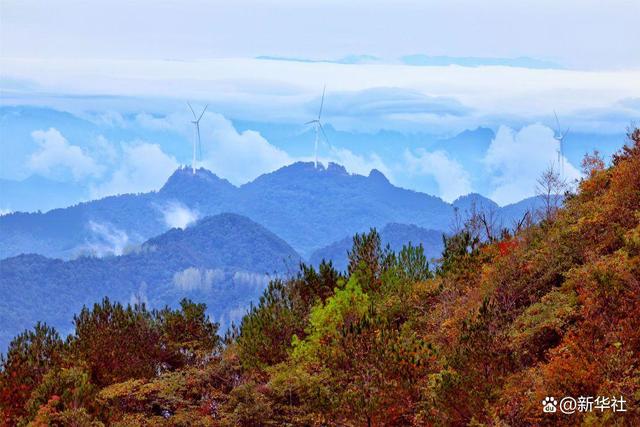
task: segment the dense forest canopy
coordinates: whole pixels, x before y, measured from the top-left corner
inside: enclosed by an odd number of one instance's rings
[[[629,142],[607,168],[596,154],[584,157],[585,177],[574,194],[567,194],[561,209],[551,198],[539,221],[523,220],[511,229],[492,230],[481,215],[466,222],[457,233],[445,239],[442,256],[435,271],[430,269],[422,248],[409,246],[397,252],[382,247],[377,231],[354,236],[347,272],[339,273],[328,262],[314,268],[302,265],[296,277],[272,281],[255,307],[223,339],[205,314],[205,306],[184,300],[179,309],[148,310],[143,306],[126,307],[108,300],[80,312],[74,319],[75,332],[65,340],[44,324],[15,337],[0,364],[0,409],[7,425],[356,425],[640,425],[640,129],[629,134]],[[577,411],[572,415],[543,412],[542,401],[548,397],[604,396],[618,406],[604,410]]]

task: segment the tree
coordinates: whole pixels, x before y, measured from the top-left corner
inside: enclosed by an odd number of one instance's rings
[[[173,310],[166,308],[160,311],[157,316],[160,328],[168,355],[167,363],[174,369],[200,361],[205,361],[219,349],[221,344],[220,338],[217,334],[219,325],[210,321],[206,313],[206,304],[197,304],[185,298],[180,301],[180,310]]]
[[[368,233],[354,234],[352,248],[348,253],[349,264],[348,271],[348,276],[358,275],[366,289],[374,289],[380,285],[380,278],[381,274],[395,263],[395,255],[388,246],[382,250],[380,235],[374,227]]]
[[[449,236],[443,235],[443,240],[444,248],[440,264],[436,269],[436,273],[441,276],[461,270],[465,268],[464,261],[465,260],[477,254],[481,243],[479,236],[473,235],[469,230],[464,230],[459,233]]]
[[[312,266],[300,264],[300,271],[297,276],[285,281],[278,279],[271,281],[261,297],[258,305],[251,308],[250,312],[244,317],[240,326],[240,333],[237,341],[241,358],[244,366],[248,368],[259,368],[278,363],[286,359],[289,345],[293,336],[303,337],[305,333],[305,328],[310,311],[316,304],[324,302],[342,284],[342,277],[333,267],[331,263],[326,263],[322,261],[317,272]]]
[[[88,372],[79,366],[69,368],[53,368],[43,377],[41,382],[33,392],[26,406],[34,425],[68,425],[77,426],[100,425],[98,418],[102,411],[95,399],[98,389],[95,385],[91,384]]]
[[[37,323],[33,330],[28,330],[22,333],[12,340],[9,346],[6,357],[0,354],[0,407],[3,416],[8,424],[14,424],[26,413],[25,404],[34,390],[48,371],[54,367],[59,365],[62,357],[63,343],[55,329],[41,323]]]
[[[543,202],[543,209],[539,214],[542,220],[551,221],[554,217],[562,202],[562,197],[568,189],[568,185],[565,179],[562,178],[558,172],[554,168],[551,164],[542,174],[537,181],[536,194],[542,198]]]
[[[592,154],[585,154],[585,155],[581,163],[582,173],[587,177],[593,177],[594,174],[605,169],[605,164],[604,160],[600,154],[598,150],[594,150]]]
[[[95,304],[92,311],[85,307],[74,319],[75,333],[71,341],[71,348],[76,355],[87,363],[90,369],[93,383],[102,386],[132,378],[150,378],[159,370],[163,368],[168,351],[162,345],[162,334],[155,321],[154,314],[146,310],[143,304],[125,308],[119,303],[113,303],[106,297],[100,304]]]
[[[422,245],[414,246],[409,242],[408,246],[403,246],[402,250],[398,253],[397,260],[397,265],[400,272],[405,279],[412,282],[419,281],[424,281],[434,276],[429,269],[429,264],[424,253],[424,249]]]

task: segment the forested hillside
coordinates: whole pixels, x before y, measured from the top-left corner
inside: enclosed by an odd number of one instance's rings
[[[390,223],[380,230],[381,243],[383,247],[389,246],[393,251],[398,252],[406,245],[410,243],[415,246],[422,245],[427,259],[431,260],[439,257],[442,251],[443,241],[443,231],[429,230],[413,225]],[[339,271],[346,271],[348,263],[348,252],[352,246],[352,236],[348,236],[325,247],[317,250],[312,253],[309,259],[310,265],[317,266],[323,261],[331,261],[335,269]]]
[[[152,307],[175,306],[183,296],[196,299],[207,304],[210,313],[215,313],[216,321],[224,320],[227,326],[232,318],[239,318],[251,302],[258,298],[272,275],[285,274],[297,267],[300,257],[287,243],[255,222],[236,214],[222,214],[204,218],[186,229],[173,229],[146,242],[135,250],[124,255],[99,258],[83,257],[69,261],[46,258],[39,255],[26,255],[0,260],[0,351],[4,351],[11,338],[21,330],[34,325],[40,319],[66,333],[72,329],[71,316],[85,305],[91,305],[106,296],[116,301],[141,301]]]
[[[65,342],[52,330],[42,325],[15,338],[3,360],[0,378],[0,407],[8,423],[99,425],[274,425],[396,426],[415,425],[640,425],[640,130],[633,131],[629,143],[607,167],[596,155],[584,157],[585,178],[576,193],[566,195],[563,209],[547,205],[540,222],[522,222],[518,227],[482,233],[471,220],[446,240],[440,262],[432,274],[421,248],[407,247],[396,253],[383,250],[377,231],[354,236],[346,276],[324,263],[317,269],[302,266],[297,276],[285,281],[272,281],[259,303],[223,341],[216,337],[216,326],[206,319],[203,307],[184,300],[180,309],[149,312],[141,306],[125,308],[107,301],[82,311],[75,319],[75,331]],[[577,410],[571,415],[543,412],[543,399],[548,398],[603,396],[608,399],[605,409]]]

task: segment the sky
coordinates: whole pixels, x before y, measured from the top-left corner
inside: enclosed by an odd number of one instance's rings
[[[158,188],[177,165],[189,163],[192,133],[186,99],[199,108],[210,105],[203,119],[204,166],[237,185],[297,160],[312,160],[313,133],[301,124],[316,117],[322,91],[326,85],[323,119],[329,138],[320,145],[320,161],[342,163],[353,173],[367,174],[373,167],[382,171],[394,184],[437,195],[448,201],[470,192],[479,192],[505,205],[535,194],[535,180],[548,165],[559,164],[555,110],[564,129],[570,128],[562,161],[567,180],[579,179],[580,156],[595,147],[609,155],[623,144],[625,128],[640,120],[640,26],[640,0],[500,1],[278,1],[63,1],[0,0],[0,157],[0,179],[21,180],[34,175],[83,187],[87,198]],[[479,128],[492,130],[483,137],[471,136],[478,148],[472,150],[456,135]],[[0,199],[0,210],[12,211],[11,201]]]

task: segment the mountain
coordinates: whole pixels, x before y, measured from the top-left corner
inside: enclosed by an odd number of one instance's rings
[[[205,218],[185,229],[173,229],[134,248],[124,255],[99,258],[83,257],[69,261],[48,258],[35,254],[22,255],[0,261],[0,274],[2,278],[0,290],[0,347],[4,348],[11,336],[41,320],[56,326],[63,332],[69,330],[71,316],[85,304],[90,305],[106,296],[119,301],[140,300],[156,307],[175,304],[184,296],[206,302],[215,318],[227,323],[242,313],[252,300],[260,294],[270,274],[284,274],[297,267],[300,257],[287,243],[260,225],[245,217],[235,214],[221,214]]]
[[[394,223],[390,223],[379,231],[383,248],[389,245],[394,252],[398,252],[406,245],[410,243],[414,246],[422,244],[426,256],[429,260],[440,257],[443,247],[442,231],[429,230],[415,225],[411,225]],[[322,260],[331,261],[336,269],[340,271],[346,271],[348,265],[347,252],[352,249],[353,240],[353,236],[348,236],[340,240],[313,252],[310,257],[310,263],[315,266],[319,265]]]
[[[315,249],[354,233],[367,230],[371,227],[382,227],[389,222],[414,223],[424,227],[438,229],[448,222],[452,211],[451,206],[437,197],[393,186],[382,173],[374,169],[366,176],[349,174],[342,166],[332,163],[326,168],[314,168],[313,163],[296,163],[269,174],[264,175],[241,187],[241,196],[239,207],[245,214],[259,222],[289,242],[303,255],[308,255]]]
[[[485,210],[500,210],[499,205],[493,201],[479,194],[475,193],[470,193],[470,194],[462,196],[455,200],[452,204],[453,207],[458,209],[458,210],[462,215],[466,212],[471,212],[475,209],[480,211]]]
[[[138,244],[167,230],[172,224],[168,219],[172,210],[179,209],[199,217],[226,212],[234,212],[248,217],[265,226],[290,243],[298,252],[309,255],[313,250],[349,234],[391,222],[412,222],[432,228],[437,228],[448,221],[452,208],[439,198],[393,186],[380,172],[374,170],[367,176],[349,174],[343,167],[332,163],[326,168],[321,166],[316,169],[312,163],[294,163],[237,188],[202,168],[194,174],[187,168],[178,169],[158,192],[114,196],[44,213],[14,213],[0,217],[0,232],[4,237],[0,245],[0,258],[34,252],[47,256],[68,259],[112,244],[111,253],[120,254],[125,246]]]
[[[0,259],[25,253],[36,253],[49,257],[71,259],[84,254],[102,255],[123,253],[127,247],[134,246],[175,226],[182,227],[194,219],[226,212],[232,212],[249,217],[284,239],[300,254],[307,257],[315,250],[348,236],[390,223],[413,224],[427,229],[450,231],[454,211],[453,206],[434,196],[393,186],[382,173],[374,169],[366,176],[348,173],[345,168],[334,163],[316,168],[312,163],[298,162],[261,176],[249,183],[236,187],[205,169],[198,169],[194,174],[190,168],[179,168],[158,192],[113,196],[43,213],[15,213],[0,216]],[[502,211],[501,217],[507,225],[522,211],[518,207]],[[471,199],[479,200],[480,195],[459,199],[456,206],[467,207]],[[491,207],[496,204],[483,198]]]

